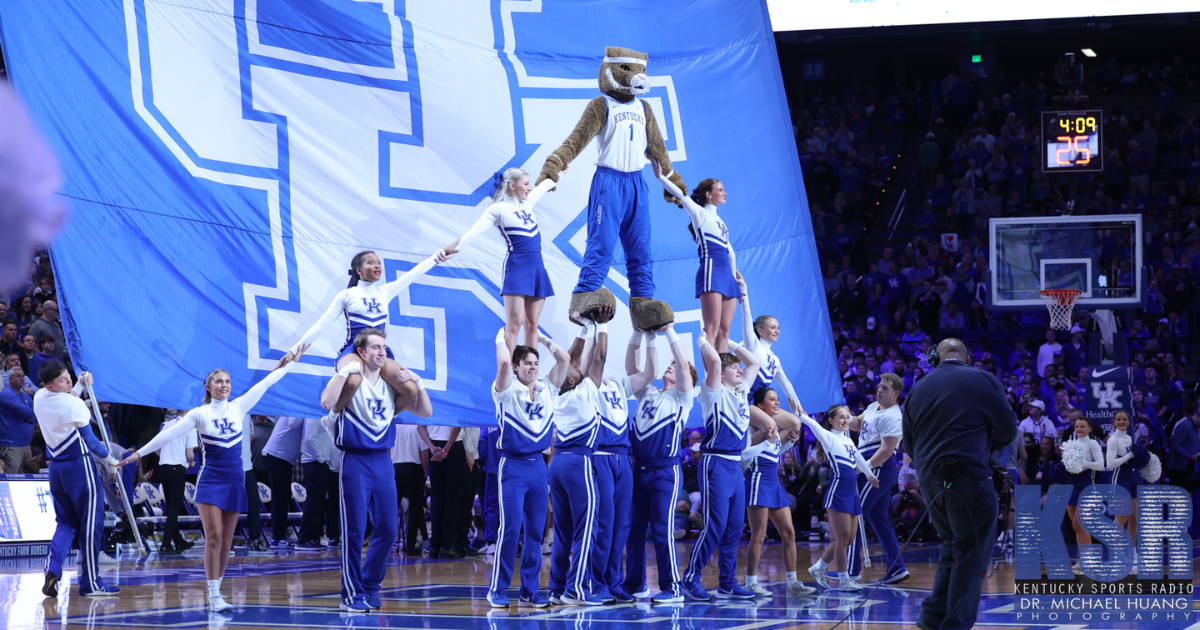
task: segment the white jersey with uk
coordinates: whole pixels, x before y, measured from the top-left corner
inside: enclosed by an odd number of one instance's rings
[[[336,428],[333,435],[336,446],[342,450],[390,450],[395,442],[395,408],[394,401],[395,393],[381,375],[377,375],[374,382],[364,376],[361,385],[349,402],[336,419]]]
[[[607,117],[604,125],[598,135],[599,158],[596,165],[627,173],[641,171],[648,161],[645,155],[647,147],[647,135],[645,107],[641,99],[635,97],[628,103],[623,103],[605,94],[604,98],[607,108]]]
[[[856,480],[858,470],[867,475],[873,475],[868,463],[846,432],[828,430],[823,427],[806,415],[801,415],[800,419],[815,435],[830,461],[832,476],[836,478]]]
[[[589,450],[594,449],[599,429],[599,419],[595,402],[598,397],[598,388],[591,378],[585,378],[571,390],[565,393],[560,393],[560,389],[551,384],[552,392],[555,396],[554,408],[556,433],[556,444],[559,449],[578,448]]]
[[[732,389],[720,384],[716,389],[711,389],[702,380],[699,394],[704,421],[704,434],[700,449],[703,453],[717,455],[730,460],[740,461],[742,453],[748,444],[749,411],[747,399],[750,386],[744,382]]]
[[[665,391],[648,384],[642,391],[634,393],[639,406],[630,422],[633,456],[639,466],[644,466],[646,462],[654,462],[656,466],[676,462],[679,456],[682,433],[695,400],[695,389],[685,393],[675,387]]]
[[[880,447],[884,437],[894,437],[902,440],[902,414],[899,405],[893,405],[886,409],[882,409],[878,402],[873,402],[865,409],[862,415],[862,421],[859,433],[858,449],[866,459],[871,458]],[[898,455],[898,450],[893,452],[893,458]]]
[[[496,409],[498,431],[496,447],[504,456],[526,458],[539,454],[551,446],[553,439],[554,419],[554,399],[548,380],[539,378],[534,383],[533,400],[530,400],[530,388],[514,377],[508,388],[498,392],[494,381],[491,390]]]
[[[629,413],[628,402],[631,395],[631,388],[629,376],[616,379],[604,379],[598,389],[595,402],[600,422],[599,433],[596,444],[597,450],[614,447],[628,449],[630,445],[629,430]]]

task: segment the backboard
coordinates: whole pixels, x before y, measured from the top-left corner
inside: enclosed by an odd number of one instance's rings
[[[1142,305],[1145,279],[1142,270],[1142,232],[1141,215],[1116,215],[1001,218],[990,220],[990,309],[1029,309],[1046,307],[1039,293],[1041,289],[1074,289],[1082,291],[1075,306],[1088,310],[1134,308]]]

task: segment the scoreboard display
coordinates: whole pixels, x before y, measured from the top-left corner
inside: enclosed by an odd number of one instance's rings
[[[1103,160],[1102,127],[1103,113],[1100,109],[1079,111],[1042,112],[1041,131],[1043,147],[1043,171],[1048,173],[1094,172],[1103,170]]]

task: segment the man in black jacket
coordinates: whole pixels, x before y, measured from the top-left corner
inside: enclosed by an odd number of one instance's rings
[[[932,592],[923,602],[918,628],[948,630],[972,627],[977,615],[984,572],[990,556],[998,510],[998,498],[992,483],[989,462],[990,452],[1012,442],[1018,429],[1016,419],[1006,400],[1003,386],[993,374],[967,366],[969,354],[962,341],[947,338],[937,346],[938,364],[910,391],[903,412],[903,444],[916,469],[921,493],[929,503],[929,516],[943,544]]]

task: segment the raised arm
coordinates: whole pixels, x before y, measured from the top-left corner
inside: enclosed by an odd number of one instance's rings
[[[544,195],[555,187],[555,182],[547,180],[536,185],[529,194],[525,202],[526,207],[533,209]],[[565,172],[569,169],[564,166],[561,172]]]
[[[682,206],[688,213],[691,218],[693,225],[699,226],[704,217],[705,212],[704,208],[691,199],[675,182],[671,181],[670,177],[672,173],[664,173],[661,166],[657,160],[651,159],[652,168],[657,179],[663,186],[665,191],[672,196],[682,201]]]
[[[415,280],[426,273],[441,261],[446,259],[442,249],[438,253],[431,256],[400,276],[396,280],[386,283],[383,288],[386,300],[390,301]],[[454,248],[453,244],[450,248]]]
[[[268,375],[244,394],[231,402],[231,405],[237,405],[241,410],[242,414],[248,414],[268,390],[272,386],[285,376],[296,365],[295,361],[291,361],[281,368],[277,368]],[[297,357],[302,356],[305,348],[303,348]]]
[[[625,363],[626,374],[631,377],[641,372],[641,360],[640,353],[642,342],[647,336],[639,329],[635,325],[628,344]]]
[[[708,341],[702,330],[697,342],[701,352],[702,361],[705,371],[705,376],[704,383],[710,390],[714,390],[722,386],[721,375],[721,360],[718,351]],[[681,370],[684,365],[682,363],[677,365]]]
[[[585,353],[588,343],[595,336],[595,321],[583,318],[579,333],[574,341],[568,351],[569,361],[574,364],[579,366],[580,370],[586,373],[591,362],[592,358],[591,353]]]
[[[418,417],[425,418],[431,417],[433,411],[431,400],[422,380],[417,376],[415,380],[418,391],[416,400],[408,407],[404,410]]]
[[[328,382],[321,395],[320,402],[322,408],[335,414],[339,414],[345,407],[335,407],[340,396],[346,381],[351,375],[361,373],[361,363],[357,362],[352,362],[348,364]]]
[[[743,340],[741,344],[752,352],[757,353],[759,345],[759,340],[754,328],[754,319],[751,311],[748,293],[748,289],[744,280],[739,274],[736,279],[742,295],[739,299],[743,322]]]
[[[607,358],[608,340],[607,324],[615,314],[615,309],[611,306],[603,306],[595,318],[594,330],[595,334],[595,343],[590,364],[584,373],[599,387],[602,382]],[[581,364],[580,369],[585,369]]]
[[[513,377],[512,353],[508,348],[505,337],[505,327],[501,327],[495,339],[496,349],[497,371],[495,382],[495,392],[503,392],[511,386]]]
[[[134,453],[129,455],[120,465],[128,464],[148,454],[158,451],[164,446],[177,439],[186,436],[188,432],[197,429],[196,419],[201,415],[189,413],[187,417],[181,418],[173,424],[160,432],[153,438]]]
[[[783,388],[788,400],[788,403],[793,413],[802,413],[804,410],[792,385],[788,379],[781,364],[777,359],[776,364],[776,370],[774,376],[774,380]]]
[[[627,349],[626,368],[628,376],[630,380],[631,392],[635,396],[644,390],[656,377],[655,371],[657,367],[657,349],[654,342],[656,337],[655,333],[644,333],[635,329],[631,336],[630,342]],[[640,347],[642,339],[648,339],[646,369],[638,370]]]
[[[457,249],[460,251],[464,249],[477,237],[490,228],[497,226],[500,214],[497,204],[490,204],[483,212],[474,224],[461,236],[457,242]]]
[[[348,290],[344,289],[337,294],[325,312],[292,347],[276,367],[280,367],[293,359],[302,346],[311,345],[318,337],[322,329],[335,320],[344,310]]]
[[[550,351],[557,364],[551,370],[548,376],[550,382],[554,387],[559,388],[569,372],[569,368],[571,364],[569,354],[546,335],[540,335],[539,340]]]
[[[736,354],[739,359],[743,364],[743,382],[751,384],[756,380],[760,366],[760,361],[756,354],[735,342],[729,340],[729,349]]]
[[[826,429],[806,414],[800,414],[799,417],[802,423],[810,429],[818,441],[829,454],[834,445],[832,433]]]
[[[675,371],[676,389],[680,392],[685,394],[691,391],[695,386],[692,375],[692,371],[685,352],[685,348],[673,328],[674,322],[667,326],[665,333],[671,348],[676,367]],[[658,354],[656,350],[649,355],[648,362],[653,361],[653,365],[647,365],[652,375],[657,374],[658,360]],[[699,337],[704,340],[704,334]]]

